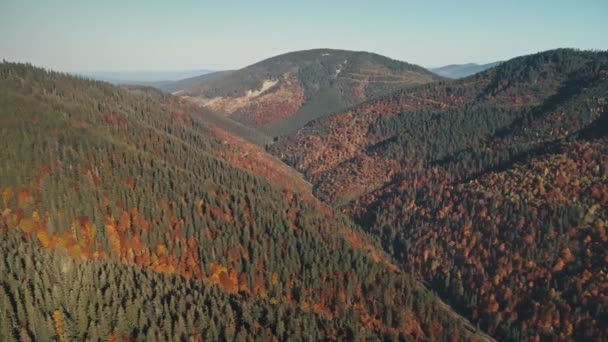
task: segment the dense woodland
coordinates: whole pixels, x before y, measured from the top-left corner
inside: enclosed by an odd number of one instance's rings
[[[344,215],[335,212],[312,197],[296,174],[276,167],[275,160],[234,137],[233,133],[206,121],[197,106],[146,88],[123,88],[55,73],[24,64],[0,63],[0,237],[0,340],[118,340],[132,338],[139,340],[251,340],[318,339],[404,340],[473,339],[477,333],[411,275],[399,269],[379,247]],[[269,177],[276,172],[283,172],[282,177]]]
[[[269,79],[282,80],[258,99],[258,103],[227,116],[199,106],[194,93],[179,97],[140,87],[123,87],[72,77],[22,64],[0,63],[0,328],[0,340],[468,340],[488,340],[487,334],[503,341],[608,340],[608,53],[560,49],[516,58],[469,78],[451,81],[434,77],[432,83],[406,87],[382,96],[393,87],[385,72],[418,72],[417,67],[365,53],[349,54],[350,66],[343,65],[343,51],[314,50],[275,57],[249,67],[247,81],[236,72],[228,73],[233,83],[204,83],[209,94],[227,97],[222,104],[234,109],[243,103],[237,99]],[[289,124],[286,133],[315,116],[289,116],[294,100],[308,103],[319,118],[273,143],[266,152],[262,146],[267,142],[267,109]],[[364,78],[363,98],[335,77],[338,64],[344,77],[375,65]],[[314,108],[339,108],[369,99],[364,103],[326,117]],[[337,98],[333,90],[359,100],[328,105]]]
[[[582,340],[603,340],[608,338],[608,300],[606,219],[608,214],[608,139],[608,53],[559,49],[510,60],[493,69],[459,81],[439,82],[400,91],[327,118],[315,121],[272,146],[270,151],[304,173],[313,184],[316,195],[351,214],[362,227],[381,238],[385,250],[396,258],[404,269],[421,275],[430,287],[489,334],[507,340],[569,339]]]

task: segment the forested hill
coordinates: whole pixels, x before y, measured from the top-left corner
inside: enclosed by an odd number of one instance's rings
[[[371,53],[328,49],[316,49],[289,53],[273,57],[239,70],[223,74],[219,77],[202,77],[198,85],[190,79],[180,91],[173,87],[175,94],[186,97],[207,108],[224,113],[233,119],[251,127],[257,128],[272,137],[286,133],[301,127],[312,120],[343,109],[384,93],[404,86],[428,83],[441,78],[421,67]]]
[[[495,68],[462,80],[444,81],[402,90],[309,124],[270,147],[273,153],[305,174],[312,183],[315,194],[353,216],[367,231],[380,237],[386,250],[399,260],[401,267],[418,273],[449,302],[491,335],[507,340],[532,340],[556,338],[562,340],[605,340],[608,336],[607,222],[608,218],[608,144],[606,119],[608,115],[608,52],[558,49],[512,59]]]
[[[496,68],[462,80],[437,82],[422,86],[407,88],[369,101],[346,111],[312,122],[275,143],[269,150],[306,175],[314,184],[317,195],[333,203],[344,203],[381,186],[392,179],[392,175],[401,172],[401,162],[415,160],[426,164],[443,160],[457,153],[465,153],[474,149],[491,149],[490,143],[500,138],[528,145],[538,142],[534,138],[554,140],[574,132],[589,124],[599,115],[598,110],[602,105],[605,82],[605,64],[607,53],[561,49],[513,59]]]
[[[27,65],[2,63],[0,67],[0,249],[0,340],[187,340],[342,340],[367,339],[466,340],[474,337],[453,314],[416,280],[395,266],[377,246],[346,218],[321,204],[310,195],[308,185],[295,173],[257,147],[206,121],[199,108],[175,97],[145,88],[124,88],[50,72]]]

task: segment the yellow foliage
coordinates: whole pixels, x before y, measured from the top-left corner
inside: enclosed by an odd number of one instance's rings
[[[22,218],[19,223],[19,226],[22,231],[26,233],[29,233],[33,231],[36,225],[36,222],[31,218]]]
[[[43,229],[41,229],[36,232],[36,235],[40,243],[43,248],[50,248],[51,246],[51,237],[49,233],[45,230]]]
[[[271,280],[271,282],[273,285],[277,285],[278,283],[278,274],[275,272],[273,272]]]
[[[77,244],[75,244],[68,247],[68,252],[71,257],[76,259],[81,257],[82,255],[82,251],[81,247]]]
[[[59,310],[55,310],[52,316],[54,320],[55,324],[56,333],[59,338],[59,341],[61,342],[65,341],[63,316],[62,314]]]
[[[88,238],[91,240],[89,241],[94,241],[96,237],[97,229],[95,225],[96,224],[87,224]]]
[[[227,268],[224,266],[220,264],[215,262],[211,262],[210,267],[210,273],[213,274],[218,274],[222,272],[228,272]]]
[[[201,199],[199,199],[196,203],[196,213],[197,213],[199,218],[203,218],[203,211],[205,203],[206,202]]]
[[[14,194],[13,189],[9,187],[5,189],[2,194],[4,206],[7,208],[9,207],[9,203],[12,198]]]
[[[75,239],[77,235],[77,233],[76,235],[77,229],[78,227],[77,222],[72,222],[72,223],[70,227],[70,231],[74,237]]]

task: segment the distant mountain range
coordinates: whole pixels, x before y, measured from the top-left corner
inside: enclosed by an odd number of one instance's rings
[[[494,67],[500,64],[502,62],[492,62],[494,63],[480,64],[473,63],[461,64],[454,64],[440,67],[436,68],[429,68],[429,70],[440,76],[448,78],[455,79],[467,77],[486,70]]]
[[[138,85],[157,86],[166,83],[211,73],[214,71],[203,69],[199,69],[195,70],[152,70],[148,71],[144,70],[138,71],[83,71],[68,72],[71,74],[85,77],[97,80],[106,81],[115,84]]]
[[[181,79],[173,81],[155,82],[152,86],[164,92],[168,93],[172,93],[179,92],[185,89],[189,89],[197,86],[203,83],[213,81],[211,80],[219,79],[228,75],[234,71],[230,70],[227,70],[225,71],[221,71],[211,72]]]

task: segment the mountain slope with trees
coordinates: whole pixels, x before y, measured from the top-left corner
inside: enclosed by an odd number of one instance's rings
[[[444,81],[399,91],[338,114],[313,122],[270,147],[273,153],[305,174],[312,184],[315,194],[353,216],[367,231],[380,237],[386,250],[406,269],[419,274],[447,300],[491,335],[510,340],[535,340],[543,338],[603,340],[608,336],[606,263],[608,246],[606,231],[607,152],[606,123],[608,108],[608,53],[560,49],[516,58],[480,74],[459,81]]]
[[[416,279],[395,266],[374,242],[344,216],[331,210],[310,195],[309,185],[294,172],[256,146],[205,120],[198,107],[187,101],[146,88],[122,88],[34,68],[30,65],[4,63],[0,65],[0,256],[0,340],[94,340],[101,339],[204,340],[367,339],[473,339],[476,334]]]

